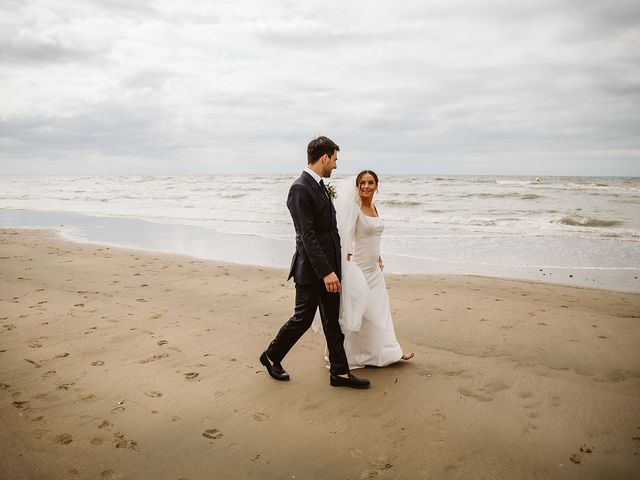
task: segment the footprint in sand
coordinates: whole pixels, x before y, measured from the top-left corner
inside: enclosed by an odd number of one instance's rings
[[[115,413],[113,414],[124,412],[126,410],[125,407],[120,406],[111,410],[111,413]]]
[[[500,382],[489,382],[481,388],[474,392],[468,389],[462,388],[458,388],[459,392],[466,396],[469,396],[477,399],[481,401],[491,401],[493,398],[493,394],[495,394],[503,391],[508,389],[510,387]]]
[[[106,363],[103,361],[95,361],[90,364],[93,366],[102,366]]]
[[[204,431],[202,435],[206,438],[212,439],[215,440],[219,439],[224,435],[217,429],[208,429]]]
[[[71,435],[67,433],[56,435],[55,442],[56,443],[64,445],[72,443],[73,439]]]
[[[570,461],[576,464],[581,464],[583,459],[581,455],[577,454],[572,454],[569,459],[570,459]]]
[[[50,432],[49,430],[43,429],[34,429],[33,432],[34,439],[35,438],[39,440],[47,436]]]
[[[8,390],[10,387],[10,385],[5,383],[0,383],[0,390]]]
[[[387,463],[379,462],[369,462],[370,468],[362,472],[360,479],[373,478],[384,475],[386,470],[392,469],[393,464],[386,462]]]
[[[264,421],[269,419],[270,418],[268,414],[262,412],[258,412],[253,415],[253,418],[257,421]]]
[[[103,420],[102,423],[96,428],[101,429],[110,430],[113,425],[112,424],[112,423],[107,420]]]
[[[199,373],[195,372],[185,372],[184,375],[185,379],[190,380],[192,380],[198,377],[199,375]]]
[[[27,362],[33,365],[37,368],[41,368],[42,366],[41,364],[33,360],[29,359],[23,359]]]
[[[168,357],[170,355],[165,353],[166,354],[154,355],[153,356],[143,360],[141,360],[137,363],[143,364],[146,364],[160,359]]]
[[[11,404],[16,408],[22,410],[27,410],[29,407],[29,401],[15,401]]]
[[[139,451],[139,447],[137,441],[133,440],[129,440],[125,438],[124,434],[118,432],[114,434],[114,438],[113,443],[115,446],[115,448],[131,449],[135,451]]]
[[[70,355],[71,354],[64,352],[66,353],[62,353],[55,356],[55,358],[60,359],[60,358],[64,358]]]
[[[69,475],[75,476],[79,475],[80,472],[75,468],[71,468],[69,471]]]
[[[158,391],[152,391],[148,392],[145,392],[145,395],[152,398],[158,398],[163,396],[163,393]]]
[[[433,413],[432,416],[440,420],[442,420],[446,419],[446,415],[439,409],[436,408]]]
[[[168,341],[166,340],[161,340],[157,342],[157,345],[162,346],[168,344]]]
[[[531,431],[539,429],[538,428],[538,426],[534,424],[529,422],[530,423],[525,424],[522,431],[525,434],[529,434]]]
[[[492,396],[485,395],[481,392],[475,392],[467,388],[463,387],[459,387],[458,390],[459,393],[466,397],[473,398],[479,401],[484,402],[488,402],[493,400]]]

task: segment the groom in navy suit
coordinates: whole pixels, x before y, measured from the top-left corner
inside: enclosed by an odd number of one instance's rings
[[[280,363],[297,341],[310,327],[316,312],[319,307],[329,355],[330,367],[330,385],[355,388],[369,388],[369,381],[355,377],[350,372],[343,344],[344,336],[339,325],[341,250],[335,211],[323,178],[329,178],[336,165],[339,146],[327,137],[322,136],[310,141],[307,150],[307,167],[290,188],[287,205],[292,217],[296,233],[296,247],[289,274],[294,279],[296,291],[294,314],[281,328],[259,360],[275,380],[289,380],[289,376]]]

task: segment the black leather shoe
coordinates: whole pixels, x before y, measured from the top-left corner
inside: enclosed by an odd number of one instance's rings
[[[369,388],[370,384],[369,380],[364,379],[356,377],[353,374],[349,373],[347,378],[342,377],[334,375],[330,375],[330,382],[331,386],[340,387],[348,387],[358,389],[364,389]]]
[[[260,361],[266,368],[268,372],[271,377],[277,380],[283,381],[287,381],[290,379],[289,375],[283,368],[280,363],[274,363],[272,364],[267,355],[265,350],[260,357]]]

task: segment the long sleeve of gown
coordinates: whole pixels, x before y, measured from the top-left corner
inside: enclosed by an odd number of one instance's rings
[[[341,256],[342,268],[340,308],[339,321],[343,330],[356,331],[360,329],[363,314],[367,304],[367,298],[369,289],[365,278],[361,270],[353,261],[349,261],[349,254],[354,254],[354,246],[355,232],[360,208],[359,197],[354,178],[348,178],[341,183],[337,190],[336,208],[338,229],[343,247]]]

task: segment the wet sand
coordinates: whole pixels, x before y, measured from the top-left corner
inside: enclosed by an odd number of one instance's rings
[[[294,288],[283,270],[223,264],[189,258],[67,242],[49,231],[0,230],[0,479],[109,479],[310,478],[317,479],[408,478],[607,479],[637,477],[640,469],[640,295],[493,278],[454,276],[387,276],[398,339],[405,350],[417,353],[413,360],[382,369],[368,368],[358,372],[373,382],[367,391],[331,388],[323,359],[323,336],[308,332],[283,362],[293,380],[279,383],[270,378],[256,359],[290,313]]]

